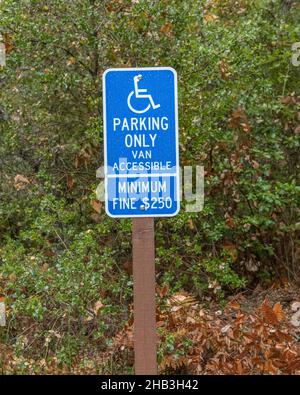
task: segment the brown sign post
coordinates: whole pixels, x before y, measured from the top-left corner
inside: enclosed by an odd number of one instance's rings
[[[143,218],[133,218],[132,227],[133,255],[134,300],[134,336],[135,358],[135,373],[138,375],[146,374],[151,375],[157,374],[157,358],[156,349],[157,345],[156,328],[155,287],[155,254],[154,231],[154,218],[145,217]]]

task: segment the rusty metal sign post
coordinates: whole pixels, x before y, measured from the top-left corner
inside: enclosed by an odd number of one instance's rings
[[[109,69],[103,74],[103,101],[105,180],[105,206],[107,214],[114,218],[132,218],[133,277],[134,281],[134,328],[135,370],[136,374],[157,374],[157,348],[155,290],[155,262],[154,217],[168,217],[176,215],[180,210],[178,130],[177,77],[176,71],[169,67],[155,67],[151,68]]]

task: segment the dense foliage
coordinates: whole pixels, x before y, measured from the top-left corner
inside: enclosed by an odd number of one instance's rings
[[[107,67],[172,66],[177,70],[179,78],[180,158],[182,165],[203,165],[205,170],[205,202],[203,211],[198,213],[182,212],[173,219],[156,220],[157,281],[160,286],[169,286],[170,294],[185,288],[198,298],[214,297],[223,303],[228,293],[260,284],[271,284],[275,278],[287,282],[299,280],[300,245],[299,241],[300,99],[300,68],[291,65],[292,44],[300,40],[299,3],[285,0],[149,0],[51,0],[1,0],[0,5],[0,29],[7,51],[6,66],[0,69],[0,297],[5,297],[9,324],[1,331],[1,341],[11,347],[18,356],[29,355],[34,359],[55,357],[59,364],[70,365],[79,352],[94,347],[103,351],[111,344],[113,336],[129,318],[132,299],[131,254],[131,225],[129,220],[111,220],[105,213],[95,193],[97,187],[96,170],[103,163],[101,74]],[[21,361],[16,369],[27,371]]]

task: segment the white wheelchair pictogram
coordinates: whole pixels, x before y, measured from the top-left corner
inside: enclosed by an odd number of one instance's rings
[[[138,82],[142,79],[142,75],[140,74],[138,75],[137,75],[133,78],[134,82],[134,91],[131,91],[129,95],[128,96],[127,102],[129,109],[135,113],[140,114],[147,112],[151,107],[154,109],[158,109],[160,106],[160,104],[155,104],[151,94],[147,94],[147,89],[142,89],[138,87]],[[131,103],[131,100],[133,96],[137,99],[148,99],[149,101],[147,107],[141,110],[138,110],[133,107]]]

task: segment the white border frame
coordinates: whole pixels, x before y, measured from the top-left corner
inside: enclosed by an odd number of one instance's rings
[[[103,133],[104,137],[103,141],[104,145],[104,159],[105,181],[105,210],[107,215],[113,218],[130,218],[157,217],[155,218],[164,217],[174,217],[179,213],[181,200],[180,199],[180,178],[179,155],[179,132],[178,109],[178,80],[177,73],[175,69],[171,67],[137,67],[133,68],[110,68],[105,71],[102,76],[103,105]],[[175,135],[176,143],[175,141],[176,157],[176,167],[177,171],[175,175],[177,179],[176,185],[177,201],[177,210],[173,214],[169,214],[129,215],[115,215],[110,213],[108,209],[108,196],[107,189],[108,191],[107,162],[107,130],[106,107],[106,76],[109,72],[122,71],[144,71],[142,70],[149,71],[168,70],[172,72],[174,77],[174,94],[175,116]],[[139,174],[136,176],[143,176],[143,174]]]

